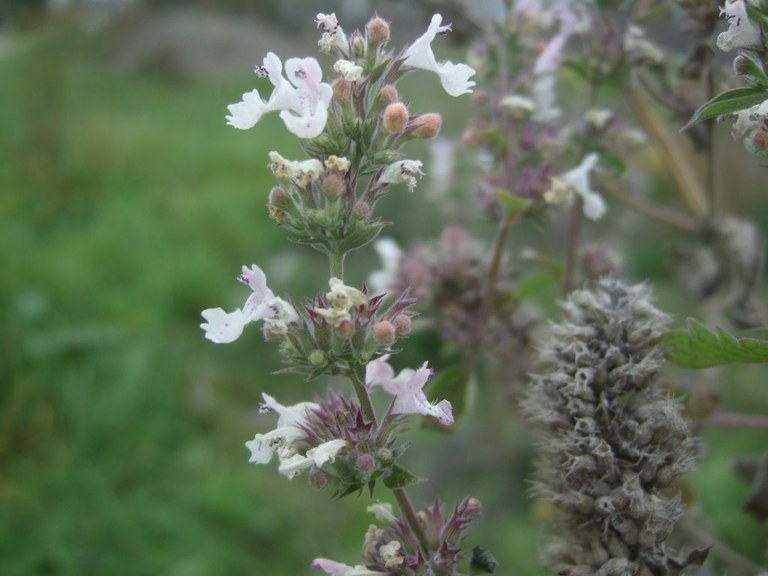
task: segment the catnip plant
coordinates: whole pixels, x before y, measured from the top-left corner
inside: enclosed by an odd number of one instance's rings
[[[479,500],[469,495],[449,510],[440,501],[415,507],[406,490],[418,477],[398,463],[406,448],[400,432],[415,415],[442,429],[454,428],[474,380],[480,393],[496,398],[494,417],[521,416],[537,437],[536,473],[531,495],[558,510],[541,559],[558,576],[670,576],[698,571],[708,557],[707,547],[689,541],[687,556],[670,551],[686,514],[680,482],[704,454],[694,432],[708,424],[731,425],[734,420],[711,409],[693,416],[662,374],[668,361],[689,369],[768,360],[767,340],[711,330],[693,320],[688,330],[670,329],[673,318],[655,307],[651,283],[628,283],[618,248],[592,239],[624,211],[680,232],[694,248],[688,264],[715,272],[688,274],[699,297],[722,293],[713,309],[737,329],[768,325],[759,289],[765,250],[757,224],[729,213],[716,184],[715,118],[735,120],[731,134],[753,154],[765,158],[768,129],[768,76],[766,72],[767,0],[587,1],[507,1],[468,56],[471,65],[438,60],[431,45],[452,30],[436,13],[424,34],[399,51],[389,50],[390,23],[375,15],[361,31],[345,33],[334,14],[318,14],[319,50],[334,60],[329,75],[314,57],[282,59],[270,51],[255,71],[273,85],[268,98],[253,90],[229,107],[228,124],[243,131],[255,127],[266,113],[277,112],[288,130],[299,138],[306,157],[292,160],[270,151],[270,169],[279,183],[268,192],[268,216],[298,244],[310,246],[329,260],[321,291],[303,303],[274,293],[258,265],[244,266],[238,279],[251,290],[242,308],[203,310],[205,337],[215,343],[235,342],[250,323],[262,322],[263,339],[275,343],[287,367],[282,372],[312,381],[322,376],[350,383],[289,407],[264,393],[260,412],[276,416],[275,428],[246,441],[251,463],[266,464],[277,458],[279,473],[292,480],[306,472],[311,485],[339,496],[390,489],[400,510],[380,501],[367,507],[375,520],[363,538],[362,563],[352,565],[318,557],[311,566],[334,576],[446,576],[494,572],[497,562],[481,548],[466,551],[465,531],[483,512]],[[477,177],[460,226],[450,222],[438,241],[424,241],[408,251],[380,235],[387,224],[376,216],[377,203],[391,193],[414,192],[426,166],[405,153],[408,142],[436,138],[443,120],[437,112],[413,112],[396,86],[403,75],[434,72],[447,95],[472,97],[475,109],[462,141],[476,155]],[[417,330],[433,330],[458,361],[435,376],[429,361],[397,372],[388,361]],[[645,194],[636,170],[638,150],[660,150],[660,164],[668,167],[677,203]],[[671,10],[686,23],[692,50],[682,59],[653,41],[648,26]],[[371,272],[368,285],[348,286],[344,272],[346,255],[371,243],[382,259],[382,269]],[[736,52],[732,69],[748,86],[724,89],[710,47]],[[533,222],[552,231],[545,246],[509,245],[515,228]],[[738,573],[754,575],[761,569],[718,544],[711,554]],[[550,322],[538,296],[553,288],[559,292],[561,320]],[[491,242],[474,235],[466,224],[472,217],[493,223],[497,231]],[[388,409],[378,414],[371,399],[378,392],[391,397]],[[428,391],[440,377],[449,398],[432,398]],[[682,152],[686,137],[698,159]],[[755,470],[753,492],[764,490]],[[761,511],[759,495],[747,504]],[[739,420],[759,428],[766,422]],[[721,20],[728,28],[714,37]]]

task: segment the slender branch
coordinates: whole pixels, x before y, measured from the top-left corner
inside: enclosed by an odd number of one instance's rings
[[[431,565],[430,558],[429,544],[427,537],[407,494],[403,488],[393,488],[393,492],[403,514],[409,526],[413,532],[419,543],[425,558]]]
[[[344,271],[344,264],[346,253],[329,253],[330,266],[330,270],[331,278],[337,278],[343,281]]]
[[[686,215],[649,202],[630,194],[626,194],[620,191],[618,186],[605,186],[600,190],[628,206],[636,211],[657,221],[677,228],[687,232],[694,233],[698,229],[696,221]]]
[[[707,212],[705,196],[685,154],[653,112],[645,99],[637,89],[630,88],[629,93],[630,98],[644,126],[661,149],[661,156],[677,185],[678,190],[695,217],[701,219],[705,217]]]
[[[738,428],[762,430],[768,430],[768,416],[741,414],[735,413],[715,412],[705,421],[705,425],[728,428]]]
[[[718,196],[716,182],[716,174],[715,170],[716,166],[715,133],[715,122],[713,118],[706,122],[707,138],[705,155],[706,169],[706,189],[708,202],[707,205],[707,222],[713,222],[719,213],[720,207],[720,200]],[[715,82],[715,69],[714,64],[709,64],[707,71],[707,101],[714,97],[716,89]]]

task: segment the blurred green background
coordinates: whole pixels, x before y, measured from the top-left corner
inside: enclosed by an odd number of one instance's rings
[[[395,23],[395,38],[415,38],[429,18],[405,2],[170,2],[37,2],[14,0],[0,7],[0,378],[0,575],[291,575],[311,573],[309,562],[319,555],[357,564],[367,524],[368,495],[335,501],[309,487],[304,476],[288,482],[274,468],[249,466],[244,442],[274,423],[256,412],[263,390],[286,403],[309,399],[324,387],[269,374],[281,366],[274,351],[253,328],[234,344],[220,347],[205,340],[198,326],[202,308],[239,306],[246,295],[234,278],[243,264],[257,263],[267,271],[272,289],[299,298],[323,289],[327,273],[324,258],[285,242],[285,235],[268,219],[264,201],[273,181],[266,164],[270,149],[295,157],[300,147],[274,114],[252,131],[237,131],[225,125],[226,106],[257,85],[251,69],[269,49],[285,57],[314,53],[313,14],[346,9],[351,27],[364,23],[370,7]],[[470,540],[491,550],[501,563],[500,574],[543,575],[536,550],[545,528],[538,521],[549,513],[532,505],[524,495],[531,469],[531,437],[514,419],[486,419],[493,401],[480,396],[457,435],[415,430],[411,458],[417,473],[432,479],[417,488],[416,497],[429,501],[438,493],[451,506],[469,492],[484,500],[486,513]],[[710,452],[691,482],[697,501],[717,534],[754,561],[763,561],[768,531],[739,510],[748,487],[730,477],[731,458],[768,447],[765,434],[721,432],[708,437]],[[398,221],[393,233],[403,241],[438,236],[441,224],[427,196],[399,191],[383,202],[384,216]],[[446,134],[460,135],[470,104],[435,95],[436,79],[402,85],[416,109],[444,112]],[[720,392],[733,406],[768,413],[762,373],[754,368]],[[360,282],[370,271],[371,251],[351,257],[350,276]],[[658,258],[636,256],[641,276],[658,273]],[[421,352],[430,353],[430,342],[414,342]]]

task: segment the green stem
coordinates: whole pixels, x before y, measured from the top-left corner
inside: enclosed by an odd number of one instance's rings
[[[419,521],[414,508],[407,494],[403,488],[393,488],[393,492],[403,514],[409,526],[418,540],[425,558],[429,564],[431,564],[429,546],[428,540],[425,532]]]
[[[377,427],[378,423],[374,408],[369,395],[368,390],[365,385],[364,376],[364,371],[361,378],[361,366],[359,365],[352,369],[348,375],[353,385],[355,393],[363,411],[364,416]]]
[[[329,254],[330,270],[331,278],[337,278],[343,281],[344,271],[344,264],[346,253],[333,253]]]

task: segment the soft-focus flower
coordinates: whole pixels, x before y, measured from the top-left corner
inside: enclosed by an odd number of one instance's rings
[[[547,74],[540,77],[535,80],[532,88],[532,94],[535,105],[535,109],[532,116],[533,120],[540,122],[549,122],[555,120],[560,117],[561,111],[556,102],[556,76],[553,74]]]
[[[508,111],[511,117],[515,119],[523,119],[528,117],[532,114],[536,107],[535,102],[530,98],[515,94],[511,94],[502,98],[499,104]]]
[[[326,169],[333,172],[337,172],[343,174],[347,172],[351,166],[351,162],[345,157],[339,157],[335,155],[330,155],[325,161],[325,165]]]
[[[413,192],[417,183],[416,176],[421,176],[425,173],[421,170],[422,162],[417,160],[401,160],[391,164],[384,169],[380,181],[386,183],[404,183],[410,192]]]
[[[544,193],[544,200],[552,204],[569,204],[572,200],[574,194],[579,195],[583,202],[583,210],[585,215],[592,220],[596,220],[602,217],[607,209],[602,197],[591,189],[589,181],[589,174],[599,160],[598,154],[593,153],[586,156],[580,165],[561,176],[553,178],[550,189]]]
[[[431,43],[438,34],[444,34],[450,31],[450,25],[441,26],[442,16],[435,13],[426,32],[413,43],[406,51],[404,65],[437,73],[444,89],[450,96],[457,96],[472,92],[471,88],[476,84],[468,79],[476,73],[472,67],[461,63],[457,64],[447,61],[438,63],[431,47]]]
[[[404,369],[395,377],[390,376],[394,373],[386,362],[386,356],[368,363],[366,367],[366,383],[369,387],[380,386],[387,392],[395,397],[392,409],[392,414],[419,414],[433,416],[445,425],[452,425],[454,421],[451,404],[448,400],[443,400],[436,404],[429,403],[422,389],[433,373],[427,366],[427,361],[418,370]]]
[[[311,565],[312,568],[322,570],[332,576],[380,576],[387,573],[376,571],[372,571],[360,565],[352,567],[332,560],[322,558],[318,558],[313,561]]]
[[[382,560],[387,568],[394,568],[401,565],[404,561],[404,557],[400,552],[401,544],[399,541],[393,540],[387,544],[379,547],[379,553]]]
[[[717,40],[717,47],[724,51],[729,51],[735,48],[763,48],[763,42],[761,28],[749,19],[747,9],[747,2],[744,0],[726,0],[724,7],[721,10],[721,15],[724,14],[729,26],[727,30],[718,35]]]
[[[280,116],[289,130],[301,138],[314,138],[322,132],[327,120],[327,109],[332,96],[332,90],[329,84],[321,83],[322,72],[318,63],[314,58],[292,58],[286,61],[285,67],[288,80],[282,76],[282,61],[271,51],[263,60],[263,65],[256,68],[256,72],[259,76],[268,77],[274,88],[269,100],[265,102],[256,90],[244,94],[241,102],[227,106],[230,114],[226,117],[229,125],[239,129],[248,129],[254,126],[266,112],[280,111]]]

